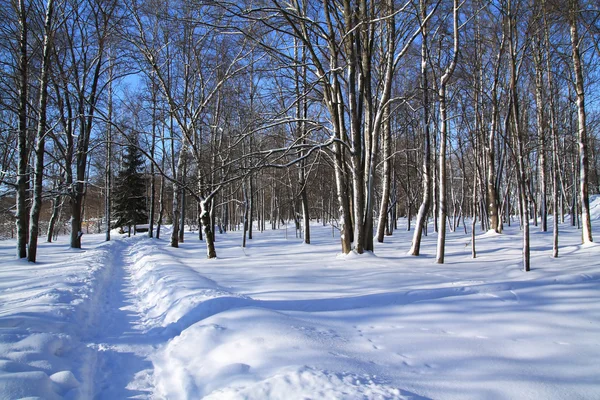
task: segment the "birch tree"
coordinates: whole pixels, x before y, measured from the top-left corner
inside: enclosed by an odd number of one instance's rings
[[[577,129],[578,135],[577,137],[579,149],[579,195],[581,199],[581,203],[582,223],[583,227],[582,234],[582,240],[584,244],[593,242],[590,215],[588,179],[589,173],[588,148],[588,137],[586,121],[585,96],[583,72],[580,50],[581,40],[578,29],[580,5],[579,0],[569,0],[568,5],[568,11],[572,52],[572,62],[575,79],[575,84],[578,124]]]
[[[34,177],[34,185],[33,200],[30,214],[29,225],[29,242],[27,258],[29,262],[35,262],[37,255],[37,244],[39,233],[39,221],[42,204],[42,199],[44,167],[45,144],[47,133],[48,88],[50,69],[54,16],[54,0],[47,0],[44,22],[43,35],[42,58],[40,78],[37,131],[36,135]]]
[[[440,79],[438,91],[438,97],[440,113],[440,133],[439,168],[439,194],[438,198],[439,204],[439,226],[436,262],[444,264],[446,228],[447,208],[446,192],[447,190],[446,165],[446,148],[448,132],[447,97],[446,91],[448,82],[454,72],[458,58],[459,45],[458,16],[459,5],[457,0],[453,1],[453,54],[450,62]]]

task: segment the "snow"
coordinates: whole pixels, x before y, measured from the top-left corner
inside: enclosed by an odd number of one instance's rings
[[[376,254],[339,256],[339,234],[333,239],[331,227],[311,225],[311,246],[281,231],[256,232],[246,249],[242,249],[240,231],[217,236],[218,260],[205,260],[205,245],[190,232],[178,249],[168,248],[168,240],[149,239],[143,235],[129,238],[114,232],[112,242],[104,243],[104,235],[84,235],[85,250],[69,250],[67,238],[40,247],[38,265],[14,259],[14,241],[0,241],[0,398],[89,399],[153,398],[160,399],[300,399],[311,398],[336,399],[358,398],[375,399],[583,399],[600,398],[600,246],[582,246],[580,232],[567,223],[560,225],[560,256],[552,259],[552,232],[541,233],[532,225],[532,272],[521,270],[521,235],[516,222],[502,234],[479,231],[476,240],[478,259],[471,259],[470,237],[461,230],[448,234],[445,265],[435,264],[435,234],[423,238],[420,257],[406,255],[413,233],[404,231],[405,221],[384,244],[376,244]],[[591,209],[594,227],[600,219],[600,197],[592,198]]]

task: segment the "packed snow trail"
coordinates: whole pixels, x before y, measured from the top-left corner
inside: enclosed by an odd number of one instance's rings
[[[139,311],[134,308],[132,290],[135,284],[131,279],[130,268],[132,243],[144,238],[130,238],[116,239],[112,247],[111,257],[106,264],[106,269],[98,288],[99,297],[96,301],[94,313],[95,317],[88,327],[88,336],[84,338],[96,352],[95,357],[95,364],[90,378],[93,383],[93,398],[100,399],[142,398],[151,393],[151,378],[152,364],[146,359],[154,347],[139,326],[141,319]]]

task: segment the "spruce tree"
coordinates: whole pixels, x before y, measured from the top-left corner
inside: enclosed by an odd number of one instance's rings
[[[147,220],[147,213],[145,193],[146,191],[144,179],[141,171],[144,164],[143,155],[135,143],[131,143],[126,148],[123,161],[123,166],[115,180],[114,195],[114,217],[117,218],[116,226],[127,226],[130,236],[132,227]]]

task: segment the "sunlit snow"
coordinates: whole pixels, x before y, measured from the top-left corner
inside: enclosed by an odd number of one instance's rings
[[[285,230],[258,232],[243,250],[240,231],[217,236],[218,260],[205,260],[205,245],[191,232],[177,250],[169,247],[167,239],[118,237],[106,244],[103,235],[84,235],[84,250],[69,250],[67,238],[40,247],[38,265],[14,260],[14,241],[0,242],[0,398],[91,399],[155,398],[182,399],[305,399],[551,399],[600,398],[600,246],[580,246],[580,231],[570,226],[568,219],[560,228],[560,258],[552,259],[552,232],[542,233],[532,226],[532,272],[521,271],[521,238],[517,220],[501,234],[480,233],[476,240],[478,259],[471,259],[470,238],[462,229],[448,234],[446,264],[435,264],[435,234],[424,237],[420,257],[407,256],[412,233],[405,230],[406,221],[371,254],[339,257],[339,233],[315,223],[311,226],[312,245],[306,245]],[[600,200],[593,201],[594,227],[599,223]]]

